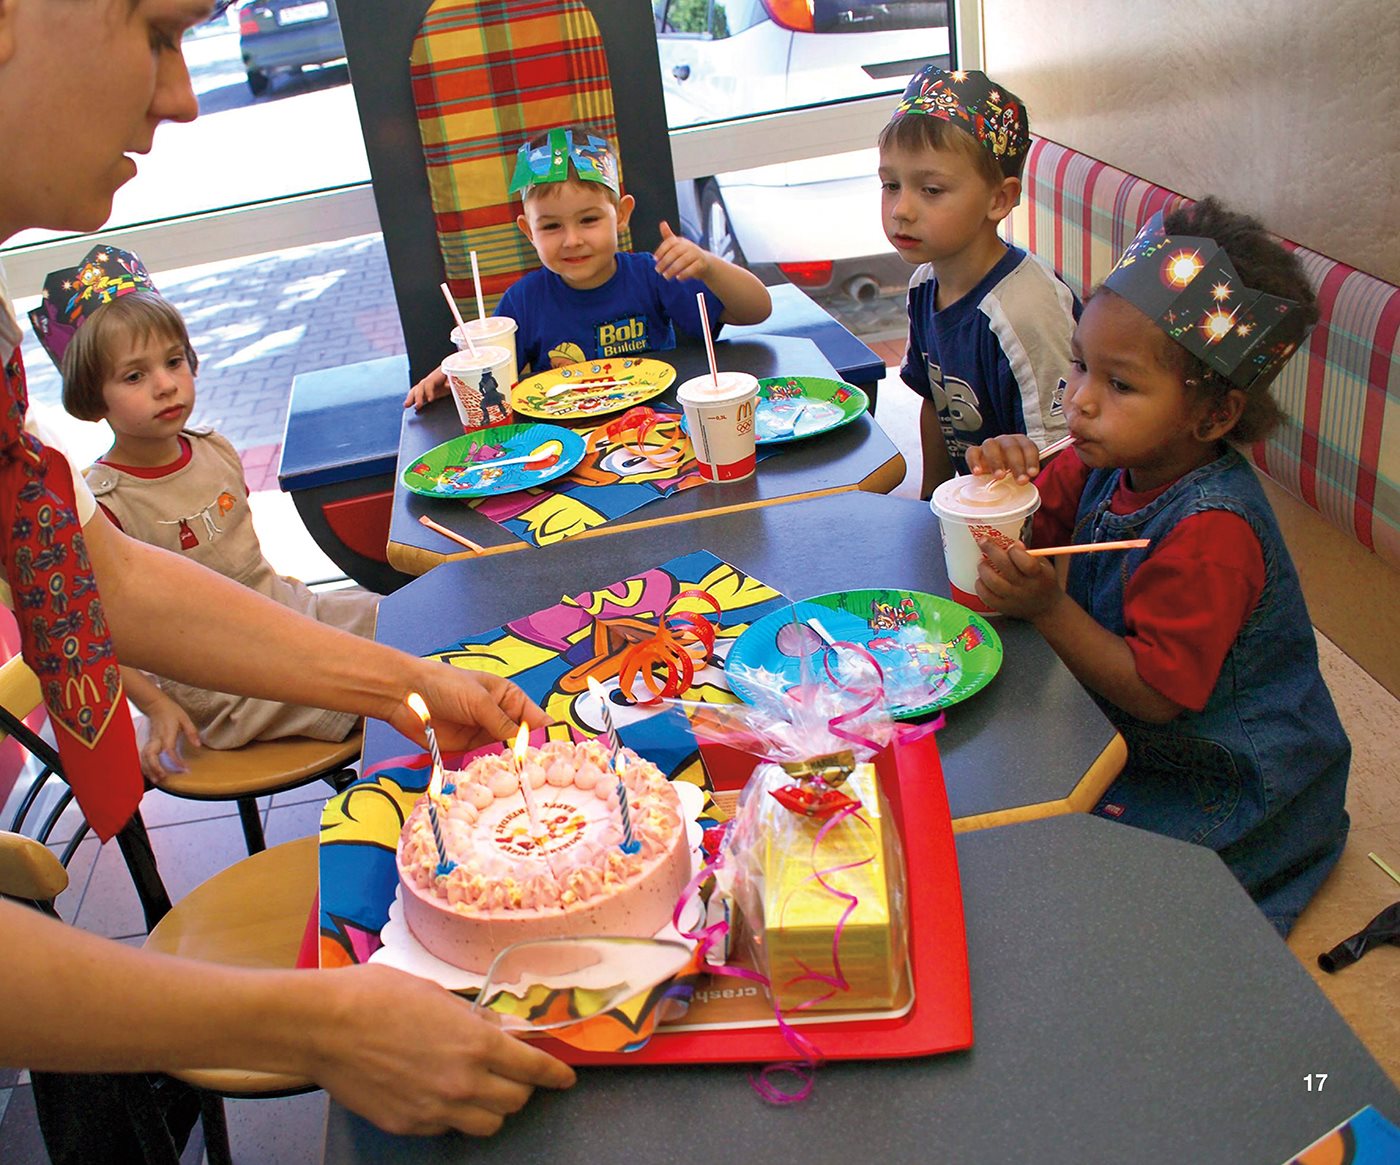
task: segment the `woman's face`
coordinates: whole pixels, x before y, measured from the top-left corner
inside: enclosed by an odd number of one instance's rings
[[[0,104],[6,111],[0,130],[0,240],[28,227],[90,231],[106,222],[116,190],[136,174],[136,162],[128,155],[148,153],[160,121],[191,121],[199,111],[180,48],[183,33],[209,16],[212,0],[21,0],[0,6]]]

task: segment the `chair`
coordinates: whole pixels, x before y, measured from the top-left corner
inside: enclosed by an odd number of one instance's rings
[[[257,741],[235,749],[202,749],[183,758],[188,771],[171,775],[160,784],[161,791],[174,796],[199,801],[235,800],[250,855],[266,849],[266,845],[256,798],[293,789],[323,779],[338,792],[354,780],[357,774],[353,767],[361,755],[363,728],[358,728],[342,742],[329,742],[297,737],[271,741]]]
[[[660,243],[658,221],[677,222],[677,205],[653,16],[647,0],[413,0],[387,5],[376,0],[340,0],[337,6],[413,380],[417,381],[443,358],[452,321],[437,286],[447,279],[461,303],[472,301],[468,240],[484,263],[484,290],[498,296],[520,271],[521,261],[534,265],[514,227],[515,205],[504,193],[518,144],[538,131],[578,119],[615,127],[626,188],[645,210],[633,220],[634,246],[651,251]],[[422,137],[406,128],[418,123]]]
[[[317,839],[313,837],[265,848],[256,814],[255,791],[245,790],[256,830],[257,852],[214,875],[173,905],[161,880],[148,834],[138,812],[117,837],[140,898],[149,931],[145,949],[201,961],[248,968],[291,969],[295,966],[317,890]],[[22,722],[41,699],[37,680],[19,656],[0,664],[0,738],[9,735],[31,754],[32,782],[19,797],[10,832],[0,834],[0,896],[21,899],[56,917],[53,901],[68,885],[66,867],[89,830],[64,779],[57,752]],[[200,1069],[171,1074],[198,1090],[210,1165],[231,1163],[221,1098],[284,1097],[316,1088],[308,1078],[239,1070]],[[335,754],[340,758],[333,771],[341,772],[359,751],[358,735],[334,747],[313,741],[275,742],[266,748],[285,757]],[[217,763],[208,767],[207,799],[215,799],[219,777],[232,780]],[[44,844],[61,832],[61,824],[71,824],[73,831],[56,854]],[[294,787],[323,776],[323,766],[283,787]],[[297,770],[290,762],[278,771],[284,776]]]

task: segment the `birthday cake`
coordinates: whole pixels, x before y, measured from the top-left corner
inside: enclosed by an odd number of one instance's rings
[[[477,757],[463,772],[448,775],[437,813],[446,861],[441,860],[425,796],[415,805],[400,835],[397,859],[405,923],[418,941],[436,958],[469,971],[485,973],[497,951],[522,941],[570,936],[652,936],[670,922],[676,904],[691,875],[691,858],[677,793],[656,766],[623,748],[616,763],[624,783],[635,852],[625,852],[622,814],[606,749],[598,741],[554,742],[526,750],[519,767],[510,752]],[[528,781],[533,814],[521,789],[521,775]]]

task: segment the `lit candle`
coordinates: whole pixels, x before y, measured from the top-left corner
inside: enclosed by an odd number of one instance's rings
[[[426,703],[418,693],[414,692],[408,695],[406,702],[423,723],[431,754],[431,772],[427,795],[428,813],[439,860],[435,871],[437,876],[442,877],[450,873],[456,864],[447,854],[439,817],[437,805],[442,795],[444,772],[440,753]]]
[[[605,690],[591,675],[588,679],[589,690],[600,701],[600,715],[603,726],[605,742],[610,754],[609,762],[617,777],[617,793],[623,833],[623,840],[620,847],[628,855],[638,853],[641,847],[632,829],[628,797],[619,762],[620,743],[617,736]]]
[[[524,768],[525,754],[528,748],[529,734],[529,727],[522,721],[513,746],[515,770],[526,809],[531,835],[542,853],[548,836],[541,825],[531,786]]]

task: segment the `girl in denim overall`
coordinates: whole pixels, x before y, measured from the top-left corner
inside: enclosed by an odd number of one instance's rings
[[[1151,219],[1087,305],[1076,331],[1062,406],[1076,445],[1041,468],[1035,447],[1024,436],[995,437],[968,456],[972,471],[1034,478],[1043,498],[1031,542],[1042,547],[1146,538],[1148,545],[1060,559],[1030,557],[1022,545],[985,545],[977,592],[993,609],[1031,621],[1096,699],[1128,743],[1128,764],[1094,811],[1101,815],[1215,849],[1283,935],[1339,857],[1349,824],[1343,804],[1351,750],[1320,672],[1315,639],[1297,576],[1270,506],[1250,466],[1230,444],[1259,440],[1281,419],[1266,389],[1316,317],[1315,300],[1299,265],[1257,222],[1208,200]]]

